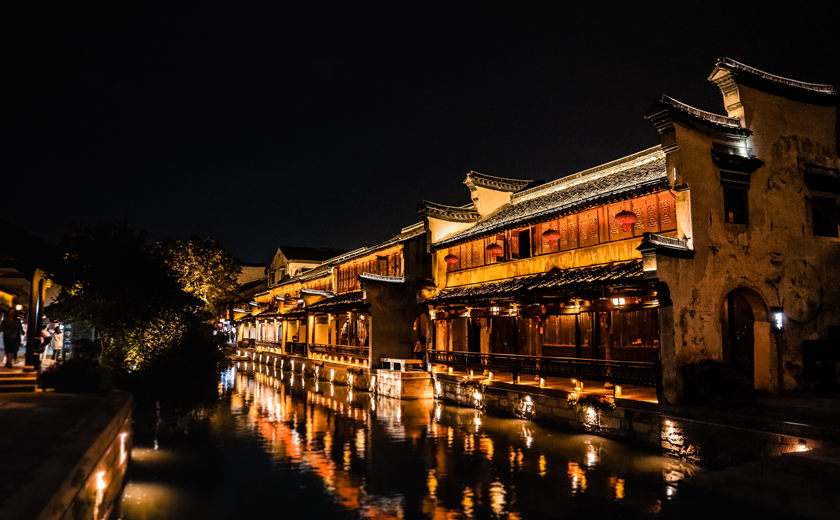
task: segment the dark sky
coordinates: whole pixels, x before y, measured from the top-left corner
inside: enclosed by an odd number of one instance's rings
[[[706,4],[695,13],[674,11],[675,3],[658,9],[637,3],[623,12],[591,1],[593,8],[563,9],[496,9],[483,5],[455,12],[450,4],[394,2],[366,10],[310,2],[264,2],[261,8],[245,2],[153,3],[108,2],[28,4],[3,15],[4,80],[2,209],[13,222],[48,239],[56,239],[72,223],[121,218],[157,237],[210,233],[247,262],[268,260],[278,243],[353,248],[381,241],[417,219],[416,205],[422,198],[447,203],[468,203],[463,176],[470,169],[503,176],[552,179],[656,145],[656,134],[642,116],[654,98],[663,92],[701,108],[723,113],[719,91],[706,80],[717,56],[726,55],[768,71],[808,81],[840,81],[840,48],[836,34],[840,11],[789,3],[783,12],[765,16],[746,7],[722,9]]]

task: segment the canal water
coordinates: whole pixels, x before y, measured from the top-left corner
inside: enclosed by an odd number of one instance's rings
[[[230,367],[221,377],[216,405],[169,420],[138,421],[130,472],[116,517],[128,520],[176,518],[236,519],[241,518],[367,518],[496,519],[592,518],[603,515],[613,518],[704,518],[748,509],[742,504],[686,491],[684,484],[701,468],[595,436],[565,432],[517,419],[489,417],[477,411],[430,401],[399,401],[353,390],[250,364]],[[773,518],[772,511],[750,511]]]

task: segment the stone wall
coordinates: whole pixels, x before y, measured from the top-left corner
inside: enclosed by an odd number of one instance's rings
[[[836,144],[836,109],[824,107],[787,99],[740,85],[743,125],[753,132],[738,144],[730,135],[675,121],[672,129],[662,134],[662,142],[667,151],[667,168],[682,191],[677,203],[681,235],[692,240],[696,255],[690,260],[657,255],[657,277],[668,285],[673,303],[673,315],[663,314],[661,329],[664,337],[673,333],[673,345],[662,344],[665,396],[668,403],[682,400],[682,366],[704,360],[724,361],[722,313],[724,300],[732,290],[745,290],[758,296],[751,304],[755,317],[754,370],[755,389],[775,393],[803,388],[803,340],[827,339],[829,327],[840,325],[840,239],[814,236],[810,202],[812,195],[804,181],[803,166],[811,164],[834,169],[840,168]],[[713,146],[745,146],[765,164],[750,174],[747,224],[725,223],[720,168],[712,161]],[[784,307],[785,329],[779,336],[771,332],[768,316],[770,306]]]
[[[435,391],[438,398],[463,406],[481,408],[488,414],[522,418],[559,425],[572,430],[592,433],[613,438],[619,438],[655,448],[660,447],[660,415],[655,406],[619,399],[616,408],[610,411],[575,409],[569,406],[567,392],[550,389],[541,389],[498,382],[492,382],[482,390],[463,386],[458,377],[442,374],[435,374]]]

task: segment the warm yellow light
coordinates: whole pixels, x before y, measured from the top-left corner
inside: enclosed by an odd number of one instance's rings
[[[539,386],[540,388],[544,388],[545,386],[545,379],[541,377],[539,380]]]
[[[15,310],[17,311],[21,311],[23,307],[22,306],[21,304],[16,304],[15,306]]]
[[[491,381],[493,377],[493,373],[494,372],[490,371],[487,376],[488,381]]]
[[[100,491],[104,490],[107,486],[107,484],[104,477],[105,477],[105,471],[101,471],[97,473],[96,480],[96,488],[99,492]]]
[[[623,394],[621,385],[615,385],[614,388],[614,397],[618,398],[622,398]]]
[[[122,464],[127,458],[127,452],[125,446],[126,440],[128,433],[124,432],[120,434],[120,463]]]

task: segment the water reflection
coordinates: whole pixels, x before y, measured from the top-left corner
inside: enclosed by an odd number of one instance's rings
[[[240,513],[278,510],[280,502],[286,512],[310,512],[315,505],[331,504],[314,517],[415,518],[498,518],[531,519],[561,516],[571,513],[599,513],[622,512],[645,515],[660,513],[664,504],[675,498],[680,482],[695,470],[694,466],[671,459],[641,453],[619,443],[589,435],[573,435],[547,429],[526,420],[489,417],[473,409],[458,408],[431,401],[399,401],[300,376],[299,372],[245,364],[245,368],[228,370],[221,376],[219,407],[208,420],[208,440],[227,452],[241,451],[236,444],[255,438],[261,450],[259,455],[249,454],[253,471],[239,467],[235,460],[225,462],[217,471],[238,474],[243,480],[234,487],[249,496],[271,486],[269,503],[261,504],[249,499]],[[128,483],[123,503],[123,518],[158,518],[142,511],[138,495],[150,501],[165,501],[158,486],[134,479]],[[143,465],[151,455],[140,447],[133,454],[136,464]],[[208,507],[210,517],[221,517],[221,511]],[[221,500],[226,491],[222,488],[212,500]]]

